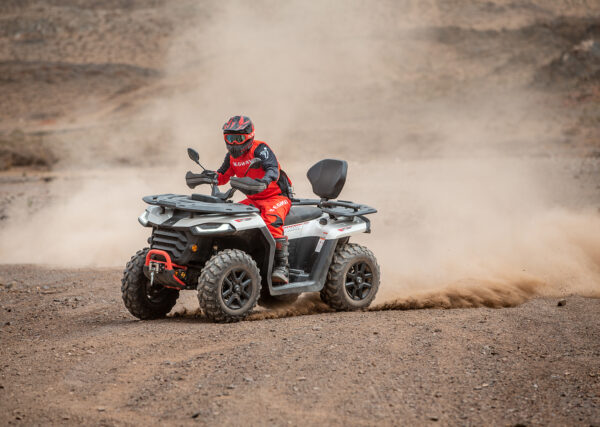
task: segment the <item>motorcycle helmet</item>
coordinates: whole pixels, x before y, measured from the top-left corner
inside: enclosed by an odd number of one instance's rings
[[[248,152],[253,142],[255,133],[254,126],[249,117],[245,116],[232,116],[223,126],[223,131],[224,137],[228,151],[232,157],[236,158],[240,157]]]

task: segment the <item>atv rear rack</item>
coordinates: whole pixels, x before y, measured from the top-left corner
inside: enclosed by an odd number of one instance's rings
[[[367,205],[358,204],[350,201],[336,200],[302,199],[292,199],[292,206],[316,206],[326,213],[335,218],[344,217],[361,217],[364,215],[372,214],[377,212],[377,210]]]
[[[318,199],[292,199],[292,206],[316,206],[326,213],[332,218],[336,219],[343,218],[352,218],[357,217],[363,220],[366,224],[366,233],[371,233],[371,222],[365,215],[376,213],[377,210],[367,205],[358,204],[350,201]]]

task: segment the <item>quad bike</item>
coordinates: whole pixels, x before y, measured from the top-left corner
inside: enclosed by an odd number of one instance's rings
[[[219,322],[239,321],[248,315],[257,303],[268,308],[284,302],[293,302],[302,292],[319,292],[322,300],[336,310],[356,310],[368,307],[375,297],[380,283],[380,269],[374,254],[365,247],[348,241],[351,236],[362,232],[370,233],[370,222],[366,216],[377,212],[373,207],[335,199],[344,187],[348,167],[346,161],[327,159],[314,164],[307,173],[313,191],[320,199],[292,199],[292,206],[284,225],[284,231],[289,240],[289,284],[272,283],[271,278],[275,248],[275,242],[257,208],[230,201],[236,189],[246,193],[262,182],[246,177],[230,179],[231,188],[225,193],[220,192],[214,180],[189,172],[185,178],[212,185],[211,195],[198,194],[186,195],[165,194],[143,197],[144,201],[150,205],[138,219],[142,226],[153,228],[148,247],[139,251],[127,263],[122,280],[122,295],[126,308],[138,319],[152,319],[164,317],[174,306],[181,290],[197,290],[200,307],[209,319]],[[188,148],[189,157],[200,166],[198,152]],[[248,168],[260,167],[260,159],[254,159]]]

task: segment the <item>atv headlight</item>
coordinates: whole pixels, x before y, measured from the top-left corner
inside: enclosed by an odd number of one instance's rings
[[[149,217],[149,213],[148,211],[144,211],[139,217],[138,220],[141,225],[145,227],[149,226],[148,225]]]
[[[235,228],[230,224],[216,223],[204,223],[206,224],[201,224],[192,228],[192,233],[198,235],[208,234],[223,233],[234,232]]]

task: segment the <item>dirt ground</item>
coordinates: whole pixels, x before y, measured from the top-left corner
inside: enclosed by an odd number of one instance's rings
[[[590,0],[431,0],[257,1],[137,0],[0,0],[0,425],[600,425],[600,2]],[[208,323],[198,312],[194,292],[186,292],[168,319],[142,322],[131,317],[120,299],[121,268],[150,233],[137,224],[142,195],[188,191],[182,178],[190,166],[184,148],[196,147],[207,167],[216,169],[225,154],[219,126],[228,116],[247,113],[257,124],[257,136],[268,141],[294,182],[298,196],[312,197],[305,170],[323,157],[342,158],[349,162],[349,177],[341,197],[376,206],[372,234],[357,237],[377,254],[383,279],[375,307],[395,309],[334,314],[310,294],[290,308],[253,313],[247,321],[225,325]]]
[[[113,269],[62,270],[20,265],[0,267],[1,324],[0,417],[1,424],[132,425],[302,425],[445,424],[464,425],[598,425],[600,421],[600,299],[566,298],[566,305],[557,307],[557,299],[539,298],[515,308],[397,311],[323,314],[222,325],[209,323],[200,317],[178,317],[143,323],[132,318],[121,304],[118,286],[120,271]]]

